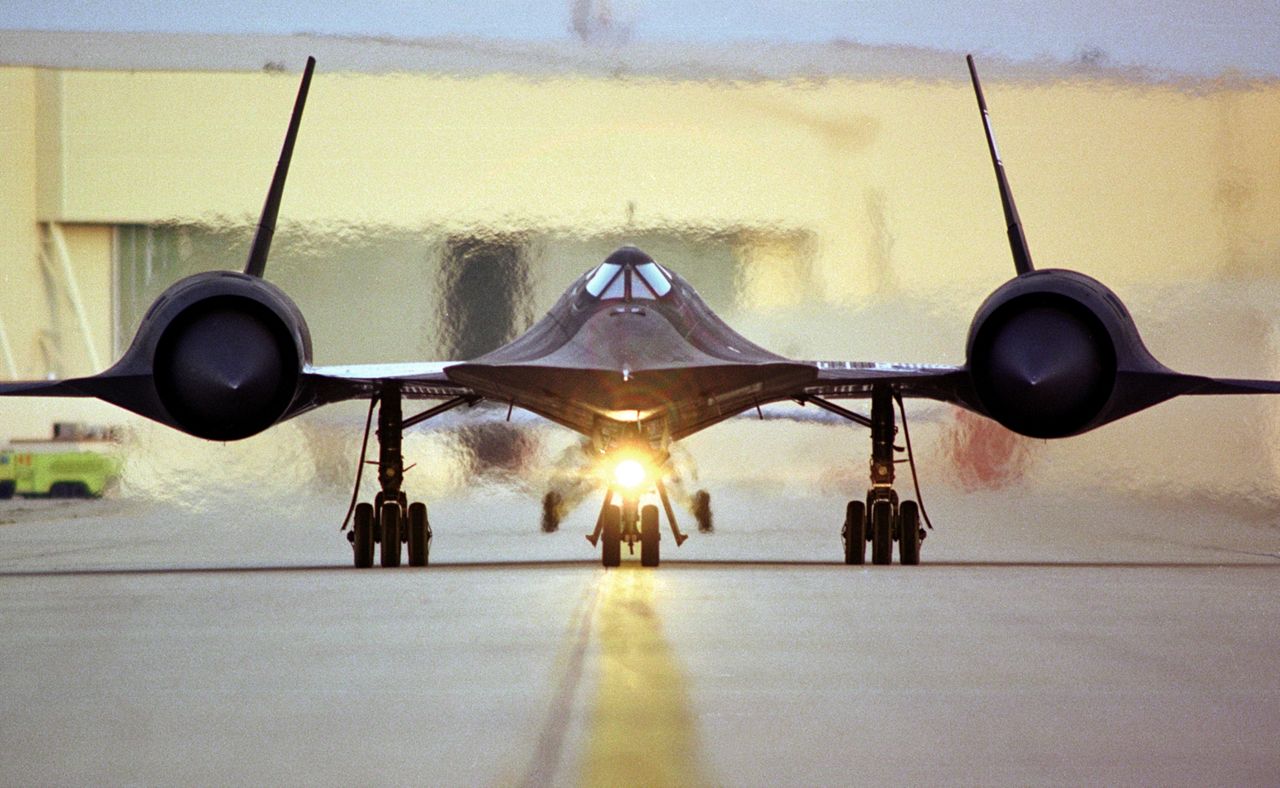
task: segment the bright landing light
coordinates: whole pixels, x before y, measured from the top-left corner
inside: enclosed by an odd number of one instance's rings
[[[624,459],[615,466],[615,478],[619,485],[625,488],[635,488],[644,483],[646,476],[646,469],[640,461],[633,459]]]

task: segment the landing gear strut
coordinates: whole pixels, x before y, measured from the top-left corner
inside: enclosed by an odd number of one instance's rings
[[[418,502],[410,503],[401,488],[405,469],[402,454],[402,438],[405,422],[402,417],[401,394],[397,383],[387,383],[380,392],[377,435],[379,445],[378,478],[381,489],[372,503],[362,502],[355,507],[353,528],[348,535],[354,551],[354,565],[358,568],[372,567],[375,542],[380,545],[380,562],[383,567],[401,566],[402,546],[407,544],[409,566],[426,566],[429,561],[429,551],[432,534],[425,504]]]
[[[888,564],[892,562],[894,540],[899,543],[899,561],[906,566],[920,563],[920,546],[925,534],[919,523],[919,508],[915,501],[900,501],[893,487],[895,476],[894,438],[896,431],[893,403],[893,390],[887,385],[877,385],[872,390],[872,410],[868,425],[871,429],[872,449],[870,468],[870,487],[864,501],[851,501],[847,504],[842,534],[845,564],[864,564],[866,542],[871,541],[873,564]],[[831,410],[830,403],[817,403]]]
[[[640,546],[640,564],[645,567],[657,567],[660,562],[660,527],[658,506],[650,504],[641,506],[639,492],[623,492],[620,506],[613,503],[617,491],[612,487],[607,489],[593,534],[586,535],[592,546],[600,544],[603,567],[614,568],[621,565],[621,546],[626,543],[629,554],[634,554],[636,545]],[[676,546],[681,546],[689,536],[680,531],[664,485],[660,479],[656,485]]]

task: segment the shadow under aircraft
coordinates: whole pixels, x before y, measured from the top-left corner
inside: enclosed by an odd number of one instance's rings
[[[659,506],[643,503],[656,493],[677,546],[684,542],[667,492],[671,444],[726,419],[780,400],[811,404],[870,429],[870,481],[866,496],[847,502],[842,533],[846,563],[862,564],[869,541],[873,564],[891,563],[896,542],[901,564],[918,564],[924,532],[918,502],[900,499],[894,488],[897,454],[911,451],[904,398],[925,398],[957,404],[1025,436],[1052,439],[1078,435],[1179,395],[1280,393],[1280,382],[1214,378],[1177,373],[1158,362],[1143,344],[1130,313],[1110,289],[1077,271],[1035,268],[993,135],[973,57],[968,63],[1001,198],[1016,275],[981,303],[970,325],[963,366],[791,360],[756,345],[725,324],[674,270],[635,247],[621,247],[573,282],[545,316],[520,337],[494,350],[466,361],[315,367],[307,323],[286,293],[263,278],[287,173],[315,63],[309,59],[245,269],[199,273],[175,283],[154,302],[121,360],[100,374],[71,380],[0,383],[0,396],[96,397],[194,436],[215,441],[241,440],[318,406],[350,399],[370,401],[365,440],[376,408],[379,491],[372,502],[355,503],[350,538],[356,567],[372,567],[377,544],[382,566],[398,566],[406,547],[409,565],[427,565],[432,532],[423,502],[409,502],[403,488],[403,431],[455,408],[490,402],[531,412],[584,436],[592,459],[606,468],[603,503],[590,539],[607,567],[620,565],[622,545],[639,548],[642,565],[658,566],[661,540]],[[701,492],[692,508],[702,527],[710,524],[709,498]],[[870,416],[852,412],[833,400],[869,399]],[[404,400],[440,401],[419,414],[404,416]],[[906,446],[895,446],[900,413]]]

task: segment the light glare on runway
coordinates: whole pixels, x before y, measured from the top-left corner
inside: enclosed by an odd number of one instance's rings
[[[654,599],[665,591],[665,584],[657,574],[629,566],[602,573],[596,632],[600,654],[595,698],[589,717],[589,735],[582,770],[582,785],[638,785],[665,786],[710,784],[700,763],[697,722],[688,697],[687,680],[662,630]]]

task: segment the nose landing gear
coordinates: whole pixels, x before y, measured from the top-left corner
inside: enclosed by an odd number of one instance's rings
[[[585,537],[593,546],[600,545],[603,567],[614,568],[621,565],[621,546],[626,543],[629,554],[634,555],[636,544],[640,546],[640,564],[645,567],[657,567],[660,563],[660,520],[658,507],[651,504],[641,506],[639,492],[623,491],[621,506],[613,504],[615,489],[611,486],[606,491],[604,500],[594,531]],[[683,544],[689,535],[681,533],[662,481],[658,479],[656,486],[677,547]]]

